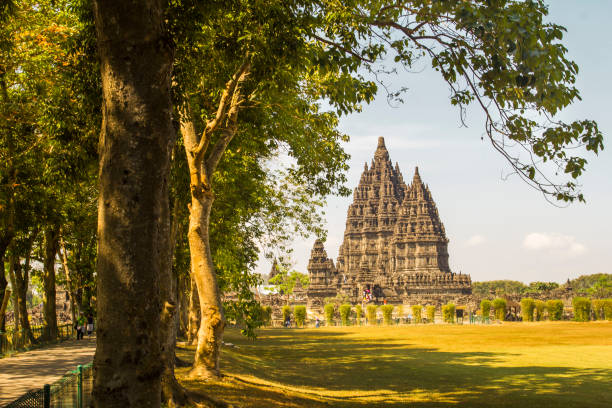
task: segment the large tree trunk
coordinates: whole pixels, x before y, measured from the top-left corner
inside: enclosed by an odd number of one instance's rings
[[[166,264],[168,237],[168,191],[169,149],[174,133],[171,116],[172,108],[170,92],[173,51],[164,29],[163,5],[161,0],[95,0],[94,11],[100,58],[103,96],[103,121],[100,139],[100,193],[98,213],[98,269],[97,298],[98,314],[97,347],[94,359],[94,406],[99,407],[159,407],[161,400],[161,376],[163,369],[160,342],[160,317],[161,313],[160,278]]]
[[[59,233],[59,228],[55,227],[51,227],[45,231],[44,238],[44,247],[43,280],[44,293],[43,294],[43,313],[46,330],[46,336],[52,340],[57,338],[58,334],[56,306],[56,290],[55,259],[58,251]]]
[[[188,323],[187,340],[188,344],[195,345],[197,344],[197,334],[199,329],[200,323],[200,314],[198,293],[196,284],[192,274],[190,279],[189,302]]]
[[[198,340],[193,367],[190,374],[204,378],[213,378],[219,376],[219,358],[225,320],[215,270],[213,263],[209,241],[209,221],[213,198],[212,193],[205,191],[200,194],[192,196],[188,237],[190,246],[192,272],[197,287],[200,307],[201,321],[198,333]]]

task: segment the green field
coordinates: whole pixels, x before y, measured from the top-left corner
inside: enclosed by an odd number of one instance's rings
[[[314,329],[261,329],[257,341],[250,341],[234,330],[227,330],[225,339],[238,347],[223,349],[222,367],[225,377],[220,381],[205,383],[183,378],[188,369],[177,369],[178,376],[190,390],[202,392],[218,400],[240,407],[505,407],[612,407],[612,323],[543,322],[539,323],[508,323],[500,325],[421,325],[394,327],[338,327]],[[179,349],[180,356],[188,360],[193,353],[191,349]]]

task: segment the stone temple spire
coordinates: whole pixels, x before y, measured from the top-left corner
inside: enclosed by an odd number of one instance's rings
[[[374,155],[374,161],[377,162],[385,161],[389,162],[389,166],[391,163],[389,160],[389,154],[386,148],[385,144],[384,137],[379,137],[378,139],[378,143],[377,148]]]

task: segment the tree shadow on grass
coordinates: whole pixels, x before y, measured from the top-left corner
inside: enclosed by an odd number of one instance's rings
[[[531,365],[509,366],[508,361],[516,354],[488,352],[452,352],[397,343],[397,339],[368,341],[344,336],[345,332],[326,332],[304,337],[282,331],[277,334],[270,332],[259,342],[248,342],[237,337],[231,339],[239,348],[224,350],[222,365],[228,375],[222,382],[208,384],[219,397],[245,407],[312,407],[323,406],[346,407],[434,407],[456,406],[479,407],[609,407],[612,399],[612,369],[585,369]]]

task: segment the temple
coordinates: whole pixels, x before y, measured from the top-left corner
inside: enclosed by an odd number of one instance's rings
[[[424,301],[435,303],[452,300],[458,296],[471,294],[471,276],[451,272],[448,260],[448,240],[429,187],[422,182],[417,166],[411,184],[405,183],[398,164],[393,167],[383,138],[379,137],[377,148],[370,166],[366,163],[358,186],[354,191],[353,202],[348,209],[343,242],[340,248],[336,264],[328,258],[322,242],[318,239],[314,244],[308,266],[310,281],[307,293],[309,306],[320,306],[325,299],[339,295],[347,297],[353,303],[360,302],[365,292],[377,303],[410,303],[414,301]]]

